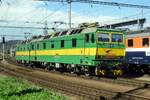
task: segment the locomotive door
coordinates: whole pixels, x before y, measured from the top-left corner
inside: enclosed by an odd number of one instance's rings
[[[31,49],[30,53],[31,57],[31,60],[36,61],[36,45],[35,44],[37,43],[33,43],[32,45],[31,43]]]
[[[28,47],[29,55],[28,60],[29,58],[29,64],[31,60],[31,45],[29,43]]]
[[[36,42],[35,41],[34,48],[34,60],[35,62],[37,58],[36,55],[36,48],[37,50],[36,46]]]
[[[90,34],[85,34],[84,39],[84,60],[87,65],[89,58],[90,60],[89,56],[90,58]]]

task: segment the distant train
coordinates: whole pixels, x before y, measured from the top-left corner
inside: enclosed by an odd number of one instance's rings
[[[136,33],[129,34],[125,37],[127,37],[126,42],[126,63],[129,64],[129,69],[136,71],[139,71],[145,73],[150,73],[150,32],[134,32]]]
[[[99,76],[106,75],[110,75],[119,76],[123,74],[122,68],[123,68],[122,62],[124,61],[125,55],[125,32],[120,30],[113,29],[109,29],[95,28],[91,27],[93,28],[81,28],[63,31],[54,33],[47,36],[42,36],[31,39],[27,41],[24,41],[16,46],[16,58],[17,62],[23,63],[27,65],[36,66],[43,66],[48,69],[53,70],[67,71],[80,74],[83,73],[86,75],[95,75]]]

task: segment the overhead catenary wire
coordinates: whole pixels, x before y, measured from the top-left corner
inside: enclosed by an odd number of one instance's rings
[[[111,6],[123,7],[138,8],[146,9],[150,9],[150,6],[141,5],[131,4],[124,3],[110,2],[101,1],[91,0],[33,0],[36,1],[43,1],[58,2],[64,2],[68,3],[69,7],[68,5],[68,10],[69,24],[68,23],[70,30],[71,28],[71,22],[72,24],[71,19],[71,3],[74,2],[84,3],[97,4]]]
[[[103,5],[114,6],[128,7],[133,8],[137,8],[150,9],[150,6],[143,5],[131,4],[124,3],[112,2],[101,1],[91,0],[33,0],[36,1],[44,1],[57,2],[70,2],[68,1],[73,2],[77,2],[84,3],[97,4]]]
[[[30,27],[26,26],[28,27],[22,26],[2,26],[1,24],[0,29],[8,28],[7,29],[11,28],[9,29],[28,29],[41,30],[45,29],[45,27]],[[47,27],[47,30],[53,30],[53,27]],[[63,28],[59,28],[61,30],[65,30]]]
[[[41,27],[30,27],[18,26],[2,26],[1,24],[0,28],[14,28],[18,29],[16,28],[21,29],[26,29],[24,28],[29,29],[45,29]],[[48,27],[48,29],[49,29],[49,28]]]
[[[24,35],[0,35],[0,37],[24,37]]]
[[[14,26],[14,27],[19,28],[29,28],[27,27],[18,27]],[[33,23],[31,21],[27,21],[23,23],[31,23],[29,22]],[[61,2],[66,0],[60,0]],[[46,15],[47,18],[44,18],[47,19],[48,18]],[[76,1],[78,1],[78,0],[74,0]],[[71,0],[73,1],[75,1],[73,0]],[[90,0],[86,0],[88,1]],[[31,26],[30,28],[32,28]],[[51,1],[52,1],[53,0],[51,0]],[[85,0],[83,0],[83,1],[84,1]],[[43,20],[44,20],[44,19],[43,19]]]
[[[140,13],[141,14],[141,12],[139,13],[134,14],[120,18],[118,18],[111,20],[105,21],[105,23],[117,20],[121,20],[122,18],[122,20],[134,18],[135,19],[136,18],[137,19],[136,15],[137,17]],[[150,12],[150,11],[147,11],[142,13],[144,14],[142,15],[150,14],[149,12]],[[144,17],[145,16],[143,16],[143,17]]]
[[[21,18],[22,19],[28,16],[30,16],[31,13],[33,15],[27,19],[29,20],[35,16],[35,14],[40,13],[36,11],[38,10],[37,9],[33,9],[31,10],[28,12],[27,12],[17,18]],[[42,11],[42,10],[41,9],[41,11]]]
[[[52,16],[57,13],[57,10],[58,12],[61,8],[62,10],[62,8],[64,5],[60,7],[56,9],[56,10],[49,14],[41,20],[38,22],[42,22],[45,21],[48,17]]]

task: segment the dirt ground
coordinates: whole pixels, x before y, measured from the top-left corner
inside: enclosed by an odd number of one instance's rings
[[[126,85],[128,86],[121,85],[123,84],[111,83],[105,82],[93,80],[83,79],[84,78],[75,77],[65,76],[53,73],[48,72],[36,71],[38,70],[31,72],[30,73],[41,75],[44,76],[48,78],[53,78],[58,79],[64,81],[64,80],[66,81],[75,83],[89,86],[97,88],[111,91],[118,92],[124,92],[129,90],[132,89],[136,88],[137,87],[130,86]],[[9,65],[6,61],[5,64],[7,64],[9,67]]]
[[[150,83],[150,75],[144,75],[143,77],[137,78],[135,79],[140,80],[149,81]]]

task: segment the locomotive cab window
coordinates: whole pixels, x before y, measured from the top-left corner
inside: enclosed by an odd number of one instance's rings
[[[112,42],[123,42],[123,35],[121,34],[112,34]]]
[[[91,43],[94,43],[95,42],[94,35],[95,34],[91,34]]]
[[[98,41],[101,42],[109,42],[110,38],[109,40],[109,34],[107,33],[101,33],[97,35],[98,37]]]
[[[133,45],[133,39],[128,39],[128,47],[132,47]]]
[[[142,45],[145,46],[149,46],[149,38],[143,38],[142,41]]]
[[[76,39],[74,39],[76,38],[72,39],[72,47],[76,47],[77,43]]]

